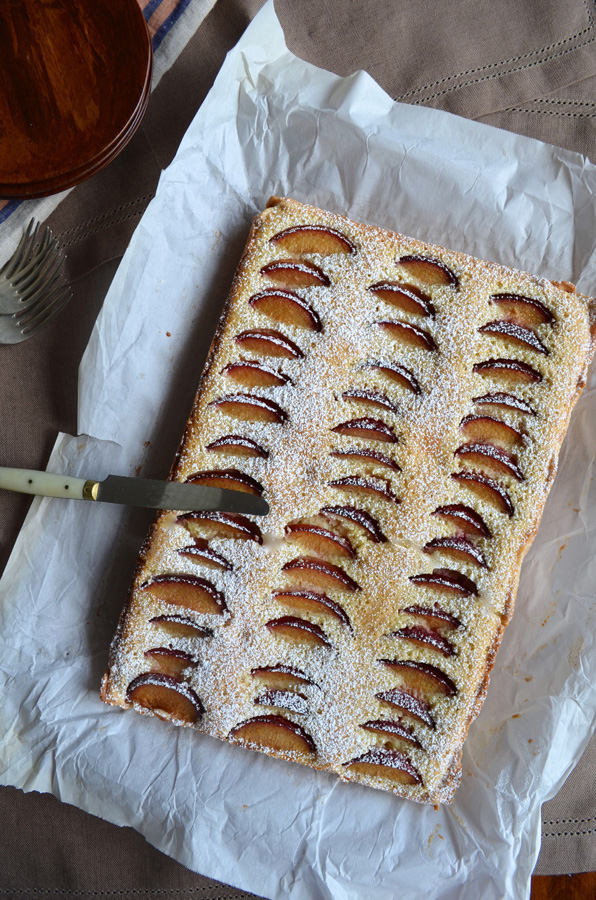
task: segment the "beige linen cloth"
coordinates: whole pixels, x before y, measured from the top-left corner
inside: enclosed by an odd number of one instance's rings
[[[578,151],[596,161],[596,106],[592,92],[596,87],[596,4],[590,0],[434,0],[300,0],[275,0],[290,50],[302,58],[342,75],[365,68],[394,99],[431,106]],[[183,135],[211,85],[224,58],[262,4],[260,0],[219,0],[154,90],[144,122],[131,143],[110,167],[71,192],[48,219],[70,254],[66,266],[76,294],[69,311],[33,341],[0,351],[3,424],[0,434],[0,458],[5,465],[44,468],[58,431],[76,434],[77,368],[102,300],[131,235],[155,190],[160,170],[169,164]],[[67,897],[204,898],[228,900],[250,896],[191,872],[153,848],[131,829],[121,829],[58,802],[54,797],[0,788],[0,897]],[[596,870],[596,738],[558,796],[543,807],[543,846],[536,871],[542,875]],[[29,505],[25,496],[0,493],[0,567],[4,566]],[[170,462],[154,456],[144,474],[164,477]],[[8,230],[0,225],[0,248]]]

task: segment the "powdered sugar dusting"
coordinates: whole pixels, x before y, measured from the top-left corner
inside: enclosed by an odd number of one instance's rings
[[[176,612],[172,605],[139,589],[142,583],[159,574],[206,575],[200,558],[178,553],[193,540],[184,519],[162,513],[145,547],[125,618],[114,643],[103,699],[127,707],[127,685],[148,667],[144,651],[165,645],[188,653],[200,663],[181,676],[202,700],[206,712],[195,727],[221,739],[255,715],[255,699],[263,698],[263,684],[250,672],[267,666],[302,671],[313,683],[267,695],[277,714],[302,727],[316,745],[316,756],[270,749],[273,753],[425,801],[448,802],[456,785],[453,760],[460,752],[493,651],[510,616],[520,561],[535,530],[554,472],[560,442],[592,348],[587,299],[558,289],[548,282],[286,200],[269,207],[255,222],[233,286],[232,297],[196,400],[175,473],[180,481],[197,471],[237,467],[262,485],[271,513],[257,522],[264,541],[206,537],[231,564],[231,570],[210,568],[208,578],[225,599],[227,615],[189,614],[198,625],[212,629],[213,637],[172,637],[153,619]],[[297,587],[285,565],[302,554],[284,536],[287,523],[299,521],[330,528],[349,541],[356,556],[327,560],[345,573],[345,581],[317,583],[315,565],[300,589],[323,592],[345,612],[348,623],[316,603],[300,615],[308,629],[322,629],[331,647],[294,642],[265,626],[288,613],[274,592]],[[470,470],[457,451],[464,441],[459,423],[478,409],[473,399],[508,394],[517,397],[493,413],[525,436],[515,455],[524,481],[502,475],[515,512],[511,518],[451,475]],[[376,324],[396,318],[395,309],[369,287],[384,281],[416,282],[418,269],[397,266],[399,257],[431,257],[456,276],[452,284],[419,283],[431,301],[425,314],[398,310],[407,332],[423,327],[430,340],[419,346]],[[276,323],[248,301],[267,286],[264,271],[321,271],[326,279],[306,287],[291,287],[320,318],[321,331]],[[535,333],[549,355],[530,345],[512,348],[508,327],[499,335],[479,331],[495,317],[491,296],[508,292],[533,298],[554,314],[554,320],[536,325]],[[401,687],[411,712],[428,701],[433,726],[378,699],[397,687],[396,673],[382,659],[398,659],[436,666],[456,687],[456,696],[417,697],[413,688]],[[284,411],[284,421],[247,421],[216,404],[233,390],[225,366],[248,361],[284,375],[285,384],[250,388],[251,404]],[[374,764],[393,766],[382,746],[388,736],[359,727],[367,721],[392,719],[399,724],[402,713],[414,737],[403,758],[420,776],[420,784],[399,784],[345,765],[367,753]],[[483,517],[492,537],[473,535],[481,556],[457,559],[422,552],[429,542],[454,535],[453,519],[432,515],[436,508],[453,504],[468,505]],[[271,240],[282,231],[304,224],[343,235],[355,252],[311,253],[291,264],[288,248]],[[437,603],[450,634],[425,642],[405,639],[414,629],[410,609]],[[438,585],[410,580],[443,565],[476,585],[479,594],[436,591]],[[488,360],[511,358],[538,370],[541,382],[508,381],[481,366]],[[268,457],[241,457],[205,448],[232,432],[257,443]],[[267,356],[267,346],[237,343],[238,335],[274,332],[272,346],[297,346],[301,355],[282,359]],[[350,511],[355,506],[374,518],[387,542],[374,542]],[[354,447],[378,451],[395,466],[382,468],[373,456],[351,458],[345,451]],[[382,367],[408,370],[420,392],[383,374]],[[353,401],[387,398],[363,416]],[[384,492],[352,491],[366,483],[384,486]],[[322,508],[347,509],[346,515],[321,517]],[[361,435],[337,427],[359,419]],[[381,441],[375,420],[393,441]],[[504,363],[505,375],[516,368]]]

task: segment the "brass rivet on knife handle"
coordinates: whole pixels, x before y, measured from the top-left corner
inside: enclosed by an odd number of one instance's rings
[[[92,480],[87,480],[83,486],[82,495],[83,499],[88,500],[92,500],[96,501],[98,498],[98,494],[99,482]]]

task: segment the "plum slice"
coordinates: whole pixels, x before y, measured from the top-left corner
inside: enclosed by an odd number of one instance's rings
[[[401,785],[413,785],[422,783],[422,779],[418,771],[404,754],[394,750],[372,748],[358,757],[342,765],[348,769],[367,776],[380,777]]]
[[[293,259],[279,259],[264,265],[260,271],[263,276],[281,288],[291,289],[297,287],[330,286],[330,280],[321,268],[310,262]]]
[[[401,660],[381,659],[380,662],[401,679],[398,686],[409,692],[412,696],[428,700],[441,696],[451,697],[457,695],[457,689],[452,679],[438,667],[428,663],[411,660]]]
[[[253,704],[263,706],[272,707],[289,711],[299,715],[305,715],[309,712],[306,698],[298,692],[275,689],[268,689],[253,700]]]
[[[533,330],[506,320],[494,320],[478,328],[479,333],[495,336],[501,338],[514,344],[529,348],[544,355],[549,355],[549,350],[543,343]]]
[[[299,557],[285,563],[281,569],[295,587],[315,590],[340,589],[352,592],[359,590],[359,586],[341,567],[327,561],[312,557]]]
[[[334,433],[383,442],[388,443],[397,443],[398,439],[391,427],[382,420],[369,417],[363,417],[343,422],[331,429]]]
[[[251,718],[235,726],[229,733],[229,740],[255,747],[277,751],[283,753],[296,753],[300,755],[312,755],[316,753],[316,747],[310,735],[299,725],[280,715],[265,715]]]
[[[222,615],[227,609],[224,596],[210,581],[193,575],[164,575],[155,576],[140,587],[141,591],[155,599],[172,605],[187,608],[199,613]]]
[[[370,720],[364,723],[360,724],[360,728],[373,733],[388,737],[392,739],[404,742],[411,746],[420,748],[422,746],[414,733],[413,729],[404,723],[390,719],[381,719],[377,720]]]
[[[252,540],[262,545],[263,541],[261,531],[257,525],[241,514],[219,512],[195,511],[178,516],[177,522],[184,527],[196,538],[222,538],[248,540]]]
[[[443,262],[420,255],[407,255],[397,259],[397,264],[402,268],[406,270],[408,274],[423,282],[432,286],[445,286],[458,287],[459,281],[457,277]]]
[[[430,627],[434,630],[444,630],[451,631],[461,627],[461,622],[454,616],[443,609],[436,603],[432,607],[417,605],[412,605],[403,609],[403,612],[421,619]]]
[[[317,332],[321,331],[321,323],[318,315],[304,299],[293,291],[271,288],[262,291],[252,296],[248,301],[249,305],[269,318],[282,324],[294,326]]]
[[[350,619],[340,604],[330,598],[324,593],[308,590],[275,590],[273,594],[274,599],[294,613],[308,613],[329,615],[351,628]]]
[[[436,568],[430,573],[422,573],[414,576],[410,576],[409,580],[414,584],[447,593],[450,593],[466,597],[479,594],[476,584],[469,578],[458,571],[446,568]]]
[[[302,670],[282,664],[253,668],[251,671],[251,676],[261,681],[263,685],[271,689],[288,691],[296,689],[300,687],[315,684]]]
[[[435,729],[435,722],[431,712],[430,704],[425,700],[412,695],[407,691],[396,687],[376,694],[376,698],[394,708],[398,709],[401,713],[412,717],[426,725],[432,729]]]
[[[387,302],[403,311],[427,317],[435,315],[435,310],[430,297],[414,285],[392,281],[382,281],[367,287],[369,291]]]
[[[473,365],[473,371],[483,376],[496,377],[502,380],[516,384],[533,383],[538,383],[542,381],[542,375],[530,365],[522,361],[508,358],[494,358]]]
[[[372,368],[378,371],[385,377],[393,382],[398,384],[416,394],[421,394],[421,389],[419,383],[411,371],[400,363],[376,362],[367,363],[367,367]]]
[[[492,536],[491,532],[480,514],[466,504],[449,504],[437,507],[432,514],[444,519],[455,526],[458,530],[470,535],[487,538]]]
[[[385,331],[393,338],[409,346],[429,351],[436,351],[436,344],[433,338],[426,330],[412,324],[401,321],[379,321],[375,324]]]
[[[510,453],[501,448],[489,443],[472,442],[462,445],[455,450],[454,455],[463,460],[479,467],[489,475],[509,475],[519,482],[524,481],[524,476],[515,459]]]
[[[356,554],[348,539],[341,536],[330,530],[315,525],[297,522],[288,524],[285,528],[285,540],[290,543],[297,544],[306,551],[324,559],[342,558],[347,559],[354,559]]]
[[[281,424],[287,419],[287,414],[278,404],[271,400],[256,395],[237,393],[238,394],[225,395],[209,403],[225,414],[242,421]]]
[[[488,502],[501,512],[511,517],[514,515],[514,507],[508,492],[499,482],[479,472],[469,471],[462,471],[460,472],[452,473],[451,477],[459,483],[467,487],[482,499]]]
[[[495,407],[499,409],[511,409],[533,416],[537,415],[535,411],[525,400],[507,392],[491,392],[474,397],[473,402],[479,406],[488,406],[491,410]]]
[[[328,482],[330,486],[351,493],[355,493],[359,495],[364,495],[373,496],[396,504],[401,502],[399,497],[395,495],[387,483],[383,483],[358,475],[352,475]]]
[[[207,638],[213,635],[212,630],[198,625],[191,619],[185,616],[179,615],[160,615],[149,620],[150,624],[158,626],[166,632],[169,636],[177,638],[196,637]]]
[[[507,450],[523,443],[523,435],[519,430],[497,418],[487,415],[479,415],[471,414],[464,417],[460,424],[460,430],[469,441],[493,444]]]
[[[261,484],[249,475],[237,469],[229,468],[231,469],[218,469],[202,471],[194,473],[188,476],[186,480],[187,483],[234,490],[245,493],[258,496],[262,496],[264,488]]]
[[[356,251],[356,247],[342,232],[325,225],[315,225],[308,224],[292,226],[278,233],[269,239],[269,243],[279,247],[291,253],[306,254],[317,254],[326,255],[340,253],[353,255]]]
[[[455,655],[455,650],[452,644],[445,637],[431,629],[419,626],[405,626],[391,633],[391,637],[405,640],[418,646],[431,649],[439,652],[448,657]]]
[[[287,376],[279,372],[273,370],[262,364],[248,361],[237,361],[226,366],[221,370],[221,374],[246,387],[270,387],[281,386],[288,383],[290,380]]]
[[[299,347],[289,338],[275,329],[250,329],[242,332],[236,336],[235,342],[244,349],[263,357],[267,357],[293,359],[302,358],[303,354]]]
[[[371,514],[364,510],[351,506],[335,505],[333,506],[326,506],[321,509],[321,514],[330,519],[338,518],[349,523],[357,526],[372,543],[385,543],[387,539],[376,520]]]
[[[185,669],[190,667],[194,668],[199,663],[191,655],[184,651],[166,647],[154,647],[144,652],[144,656],[149,662],[151,666],[151,671],[171,676],[179,679]]]
[[[266,624],[267,629],[272,633],[288,639],[293,642],[315,648],[322,647],[326,649],[332,649],[332,644],[322,628],[314,623],[297,616],[284,616],[269,620]]]
[[[551,311],[539,300],[512,293],[493,294],[490,299],[491,303],[498,305],[499,309],[509,321],[526,328],[531,328],[543,324],[553,325],[555,318]]]
[[[187,724],[193,724],[201,717],[204,711],[203,705],[199,697],[189,685],[173,677],[157,673],[144,673],[132,680],[127,689],[126,698],[128,702],[142,707],[151,711],[158,716]]]
[[[189,559],[201,565],[224,571],[232,571],[232,564],[222,555],[213,550],[205,540],[196,540],[196,542],[178,549],[176,554]]]
[[[379,466],[384,467],[396,472],[401,472],[402,470],[398,463],[386,455],[376,450],[360,448],[348,448],[344,450],[335,450],[330,452],[329,456],[344,459],[352,459],[363,462],[368,462]]]
[[[397,412],[397,406],[383,393],[378,391],[362,389],[351,389],[343,392],[341,396],[343,400],[349,401],[388,410],[392,412]]]
[[[440,552],[462,561],[475,564],[483,568],[488,568],[487,562],[481,550],[467,537],[449,536],[435,538],[427,543],[423,548],[423,551],[429,554]]]
[[[249,438],[235,434],[227,434],[216,439],[207,445],[205,449],[210,452],[222,452],[238,456],[245,457],[268,458],[268,452],[255,441]]]

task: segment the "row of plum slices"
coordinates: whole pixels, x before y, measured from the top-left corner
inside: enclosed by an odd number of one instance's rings
[[[513,426],[500,417],[504,412],[516,412],[520,421],[537,415],[531,403],[512,392],[518,386],[539,384],[543,378],[540,371],[522,360],[505,357],[477,363],[473,366],[473,371],[497,384],[500,390],[491,390],[472,398],[474,409],[461,420],[459,428],[462,441],[453,453],[462,466],[450,476],[455,482],[510,518],[515,514],[514,506],[506,484],[508,479],[521,483],[525,479],[516,453],[527,444],[528,438],[522,425]],[[478,331],[547,355],[549,351],[532,328],[540,324],[554,325],[555,317],[541,301],[512,293],[493,294],[489,301],[500,309],[500,318],[479,327]],[[478,513],[467,506],[457,504],[436,509],[435,514],[444,518],[454,526],[455,535],[433,539],[422,549],[429,554],[440,553],[481,568],[487,568],[487,562],[475,539],[490,538],[490,532]],[[414,576],[422,583],[451,581],[455,590],[458,573],[440,570],[437,575]],[[476,593],[475,585],[468,580],[460,586],[465,592]]]
[[[477,583],[452,565],[463,562],[470,566],[487,569],[488,564],[481,544],[492,537],[488,526],[477,510],[467,504],[454,503],[438,507],[432,514],[450,526],[450,534],[431,539],[422,549],[426,554],[446,558],[451,566],[411,576],[410,581],[438,599],[409,605],[401,611],[406,622],[391,634],[400,644],[420,646],[436,657],[431,663],[404,658],[398,653],[396,658],[379,660],[397,680],[393,687],[376,695],[377,699],[400,713],[398,719],[383,718],[362,726],[386,739],[382,746],[374,746],[351,764],[357,770],[382,774],[385,767],[394,767],[396,781],[409,784],[420,783],[420,775],[406,755],[408,746],[421,747],[408,719],[432,729],[436,727],[433,706],[438,699],[457,695],[456,683],[442,670],[440,659],[457,655],[451,636],[462,627],[461,622],[441,605],[440,599],[455,595],[463,599],[478,595]],[[475,409],[459,423],[463,441],[455,451],[455,457],[463,463],[462,468],[451,475],[454,480],[493,505],[502,515],[514,516],[513,504],[503,480],[522,481],[524,477],[514,452],[527,440],[523,433],[498,417],[499,410],[513,410],[524,417],[537,414],[526,400],[503,390],[485,393],[474,398]],[[546,355],[548,350],[534,330],[537,325],[554,323],[554,315],[539,301],[518,295],[494,294],[489,300],[499,308],[500,317],[478,328],[480,332]],[[539,382],[542,378],[539,371],[519,360],[498,358],[473,366],[476,372],[509,385]],[[396,293],[401,288],[392,286]]]
[[[351,622],[341,603],[328,595],[330,591],[354,591],[360,588],[341,566],[341,559],[354,559],[356,554],[348,534],[330,526],[334,511],[330,509],[311,520],[291,522],[285,528],[285,541],[301,553],[283,566],[284,585],[273,592],[272,599],[283,614],[270,618],[265,625],[270,634],[281,640],[308,650],[332,650],[332,642],[323,627],[307,617],[331,619],[351,632]],[[295,290],[304,287],[330,285],[325,273],[303,255],[340,253],[354,255],[357,251],[353,243],[337,230],[321,226],[296,226],[275,235],[270,242],[293,256],[268,263],[261,271],[276,284],[256,294],[249,301],[251,306],[278,322],[318,331],[322,328],[318,315]],[[319,686],[303,669],[281,664],[253,668],[250,675],[255,684],[254,705],[274,712],[253,716],[235,726],[229,734],[232,740],[258,747],[307,756],[316,755],[316,746],[311,736],[301,724],[287,716],[304,717],[309,711],[308,693]],[[374,520],[369,523],[364,513],[361,526],[378,541],[382,536]],[[253,345],[260,355],[266,347]],[[250,385],[267,386],[260,379]],[[259,329],[257,341],[265,332]]]
[[[359,442],[356,446],[341,446],[331,451],[331,457],[351,461],[360,466],[360,471],[330,482],[333,487],[357,496],[370,496],[397,504],[400,500],[393,492],[390,481],[377,476],[379,469],[386,475],[400,473],[402,468],[386,451],[399,440],[393,426],[378,416],[378,412],[398,414],[398,405],[383,391],[358,387],[344,390],[341,395],[342,400],[361,408],[367,414],[341,422],[332,429],[333,433]],[[422,317],[434,317],[435,311],[430,295],[417,284],[395,280],[387,280],[370,285],[367,290],[397,309]],[[402,256],[397,261],[402,270],[426,285],[458,287],[458,279],[442,262],[419,256]],[[429,332],[406,321],[397,320],[374,322],[399,343],[417,347],[432,352],[437,349],[434,340]],[[400,362],[392,361],[365,360],[363,371],[374,370],[381,374],[388,384],[397,384],[404,389],[415,394],[423,393],[420,384],[414,373]],[[367,446],[371,441],[375,447]],[[370,477],[371,472],[377,477]]]
[[[356,248],[349,239],[334,229],[312,225],[289,228],[273,236],[269,243],[287,255],[265,264],[260,270],[265,286],[248,300],[249,307],[276,323],[316,333],[323,328],[318,313],[299,292],[302,287],[330,287],[330,279],[322,268],[304,257],[311,254],[356,253]],[[256,328],[243,331],[233,338],[241,356],[222,370],[223,377],[244,391],[225,394],[209,404],[221,413],[243,424],[262,423],[281,425],[287,420],[287,412],[272,399],[250,392],[254,388],[273,388],[291,383],[289,377],[270,363],[303,358],[303,351],[291,338],[275,328]],[[195,723],[204,713],[202,702],[184,678],[199,662],[185,651],[157,645],[144,652],[150,669],[130,682],[127,693],[128,701],[189,724]],[[177,609],[173,615],[155,617],[150,623],[172,637],[197,637],[208,639],[214,632],[195,623],[191,614],[225,616],[229,614],[224,596],[209,579],[193,575],[166,574],[154,577],[140,587],[142,592]],[[259,526],[240,514],[199,512],[180,516],[178,521],[190,534],[193,542],[176,552],[204,567],[229,571],[232,567],[230,561],[210,544],[213,539],[263,541]],[[236,468],[215,468],[192,474],[187,480],[194,483],[234,489],[260,495],[264,488],[256,479]],[[206,446],[207,452],[245,458],[268,458],[268,451],[251,437],[238,433],[225,433]],[[282,705],[273,703],[289,680],[310,683],[306,676],[279,666],[255,671],[254,678],[263,680],[264,694],[254,700],[259,705]],[[254,719],[254,728],[262,724],[273,729],[274,745],[284,749],[288,740],[304,745],[309,753],[315,748],[310,738],[293,723],[280,715]],[[304,697],[295,692],[288,698],[286,689],[283,700],[286,706],[299,713],[306,710]]]
[[[402,609],[408,623],[391,633],[400,643],[421,646],[437,657],[435,664],[400,658],[378,660],[397,677],[397,684],[389,690],[377,694],[377,698],[400,712],[400,720],[378,720],[362,726],[393,740],[383,748],[374,747],[356,762],[357,768],[395,765],[398,780],[413,784],[419,781],[419,775],[405,755],[395,748],[395,741],[420,748],[420,742],[404,717],[434,729],[433,705],[439,698],[456,696],[457,686],[441,668],[440,659],[457,655],[451,636],[462,627],[461,622],[440,605],[440,597],[470,598],[479,595],[475,581],[457,569],[440,567],[410,577],[410,582],[439,599],[429,602],[425,599]],[[499,411],[512,410],[524,417],[537,415],[529,403],[515,394],[500,390],[473,397],[474,411],[463,418],[460,427],[463,440],[453,454],[464,464],[460,470],[452,473],[453,480],[490,504],[500,513],[509,517],[514,516],[514,507],[506,485],[506,479],[525,480],[514,452],[528,440],[522,431],[499,418]],[[493,537],[489,527],[478,511],[463,502],[438,506],[432,514],[451,527],[449,535],[432,538],[422,549],[428,555],[446,558],[452,566],[458,562],[482,569],[489,568],[482,544]],[[512,294],[498,294],[490,298],[501,309],[503,318],[480,328],[480,332],[520,342],[522,332],[525,346],[530,346],[525,332],[538,323],[554,324],[554,317],[540,301]],[[498,359],[475,365],[474,369],[481,374],[506,383],[500,387],[541,381],[541,374],[520,360]],[[541,341],[535,352],[548,353]]]
[[[313,254],[328,255],[334,253],[354,254],[357,250],[349,239],[336,230],[321,226],[308,225],[289,228],[270,237],[269,244],[288,255],[263,264],[259,272],[266,286],[248,299],[248,305],[257,312],[278,325],[288,325],[304,331],[317,333],[322,330],[321,318],[311,304],[299,293],[300,289],[315,287],[328,288],[332,283],[322,268],[304,257]],[[249,391],[256,388],[274,388],[292,384],[290,377],[274,366],[277,361],[302,359],[305,354],[298,344],[282,331],[271,328],[245,329],[234,337],[240,358],[224,367],[220,374],[240,392],[226,393],[209,404],[221,413],[239,422],[283,425],[288,419],[287,411],[272,399]],[[194,474],[187,480],[197,483],[240,490],[260,495],[264,489],[256,480],[236,469],[215,469]],[[204,449],[215,454],[223,453],[241,458],[268,458],[268,450],[249,437],[235,433],[227,433],[215,439]]]
[[[513,358],[498,358],[475,364],[473,370],[508,390],[492,390],[472,398],[473,411],[462,418],[459,428],[462,440],[453,453],[462,466],[450,476],[456,483],[490,505],[499,513],[511,518],[515,511],[506,481],[523,482],[525,478],[516,453],[527,444],[528,437],[522,425],[514,426],[499,416],[505,411],[513,411],[521,422],[538,414],[527,400],[511,392],[516,385],[537,384],[542,380],[542,374],[527,363]],[[434,514],[448,522],[453,528],[453,535],[432,539],[423,549],[430,555],[438,554],[487,570],[488,564],[478,541],[492,537],[488,527],[478,512],[463,504],[453,504],[436,509]],[[556,322],[553,314],[538,300],[517,294],[494,294],[489,301],[500,308],[502,318],[478,329],[480,333],[496,335],[507,341],[511,340],[506,325],[530,332],[532,325]],[[414,583],[452,590],[465,595],[477,594],[477,588],[472,580],[453,570],[440,569],[411,578]],[[549,353],[541,341],[539,353]]]
[[[505,411],[514,411],[521,420],[536,416],[536,412],[527,400],[506,390],[493,390],[473,398],[474,410],[462,419],[459,428],[463,440],[453,453],[462,466],[450,476],[458,484],[509,518],[513,517],[515,510],[506,481],[523,482],[524,476],[516,454],[527,442],[528,438],[521,426],[515,427],[498,416]],[[488,565],[479,541],[492,537],[488,527],[478,512],[463,504],[453,504],[436,509],[434,514],[448,522],[454,528],[451,535],[434,538],[422,549],[430,555],[439,555],[477,567],[487,569]],[[532,325],[556,322],[553,314],[538,300],[517,294],[494,294],[489,301],[499,307],[502,318],[479,328],[480,333],[499,337],[506,341],[512,340],[509,328],[530,332]],[[542,380],[542,374],[526,362],[510,358],[498,358],[475,364],[474,371],[499,383],[499,387],[513,390],[515,385],[536,384]],[[456,570],[442,568],[411,577],[412,583],[455,592],[465,596],[478,594],[476,583]],[[541,349],[535,352],[549,353],[533,330]]]
[[[402,274],[416,282],[400,280],[384,280],[371,285],[366,289],[374,296],[379,298],[398,311],[416,316],[422,320],[434,318],[437,313],[428,289],[436,287],[448,287],[456,289],[460,286],[456,275],[441,261],[418,255],[405,255],[396,260]],[[374,326],[380,329],[399,344],[431,352],[437,349],[434,338],[426,327],[401,319],[375,321]],[[421,394],[421,387],[418,379],[412,371],[400,362],[370,360],[365,363],[365,368],[378,372],[388,384],[396,384],[415,394]],[[379,401],[378,406],[385,405]]]
[[[368,497],[392,503],[400,502],[389,483],[359,472],[329,482],[331,486],[354,499],[355,505],[344,502],[323,507],[318,515],[288,523],[284,539],[302,554],[284,564],[281,571],[285,584],[274,592],[272,597],[284,614],[268,620],[265,627],[277,637],[309,649],[333,650],[333,643],[324,627],[304,616],[336,622],[351,632],[352,624],[341,600],[342,594],[359,591],[360,587],[341,564],[356,558],[358,538],[380,543],[387,540],[377,520],[360,504]],[[254,704],[275,708],[275,714],[255,716],[235,726],[230,737],[246,743],[301,754],[312,754],[317,752],[312,737],[300,724],[287,718],[286,713],[301,715],[308,713],[308,686],[318,687],[304,671],[285,665],[254,668],[251,674],[260,685]],[[367,732],[381,734],[391,745],[390,749],[373,747],[363,755],[344,764],[347,769],[385,777],[400,783],[421,783],[420,775],[405,754],[395,748],[402,745],[420,746],[412,731],[403,721],[371,720],[359,726]],[[395,460],[377,448],[379,444],[387,448],[399,441],[394,429],[382,419],[368,415],[339,423],[332,431],[355,442],[355,446],[337,448],[331,451],[332,457],[353,461],[362,468],[400,473],[401,469]],[[434,309],[430,296],[415,284],[387,281],[374,284],[368,290],[402,311],[433,317]],[[456,277],[441,264],[425,258],[403,256],[398,262],[418,280],[435,285],[457,285]],[[406,322],[377,322],[397,340],[429,350],[435,350],[434,341],[428,332]],[[348,389],[340,395],[343,401],[363,405],[372,411],[397,412],[395,404],[383,393],[366,389]],[[420,385],[412,372],[400,364],[371,362],[366,365],[381,371],[388,380],[416,393],[421,393]]]
[[[452,684],[446,676],[434,675],[434,667],[407,661],[380,660],[381,664],[389,668],[396,682],[394,688],[376,695],[388,710],[387,717],[365,721],[359,726],[376,741],[366,752],[343,764],[347,771],[381,777],[397,784],[421,784],[420,774],[407,755],[409,749],[422,747],[407,719],[412,718],[434,727],[429,703],[419,699],[421,694]],[[418,256],[402,256],[397,261],[403,275],[416,281],[388,280],[374,283],[367,290],[399,311],[423,318],[435,318],[435,309],[428,288],[436,286],[458,288],[458,278],[440,261]],[[399,441],[395,431],[385,420],[369,415],[341,423],[332,429],[335,434],[361,441],[364,445],[331,450],[331,456],[352,460],[357,464],[397,473],[402,470],[395,460],[377,448],[365,446],[370,442],[388,449]],[[359,471],[331,482],[332,487],[356,496],[358,502],[368,496],[381,501],[396,503],[400,502],[389,484]],[[401,319],[379,321],[374,323],[399,344],[433,352],[437,349],[434,339],[426,328]],[[363,368],[378,371],[385,380],[415,394],[423,393],[420,384],[414,373],[400,362],[368,360]],[[369,412],[380,410],[397,414],[397,406],[383,393],[366,389],[349,389],[342,394],[342,399],[369,407]],[[365,516],[369,526],[374,524],[374,540],[385,540],[378,523],[367,510],[356,507],[334,507],[325,511],[335,514]],[[442,617],[441,624],[446,628],[449,617]],[[402,638],[414,637],[403,632]],[[397,718],[388,717],[397,712]]]

